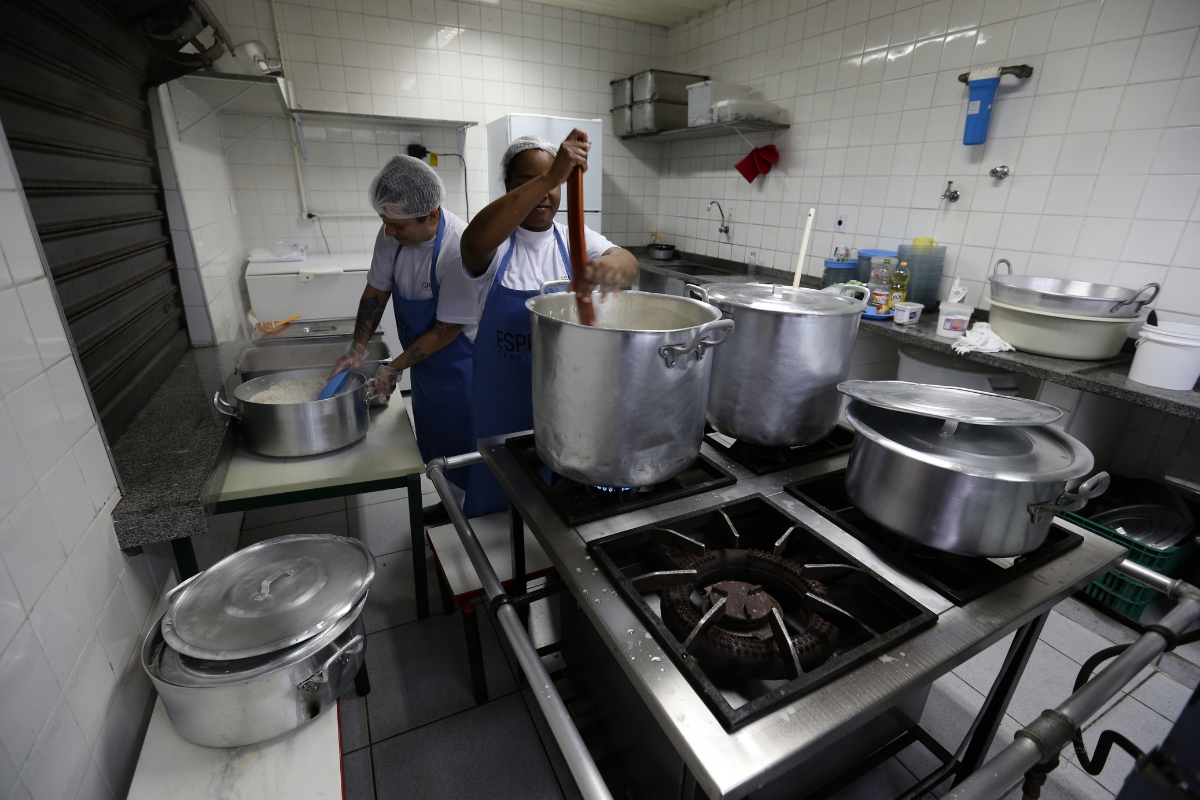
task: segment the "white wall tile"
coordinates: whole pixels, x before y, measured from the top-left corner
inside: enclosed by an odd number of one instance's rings
[[[17,288],[10,288],[0,292],[0,396],[8,394],[40,372],[42,368],[33,335],[26,320]]]
[[[92,626],[85,599],[70,569],[60,569],[31,611],[30,620],[60,684],[64,684],[71,673]]]
[[[0,740],[15,763],[23,765],[51,714],[59,697],[59,684],[30,624],[26,621],[0,657]]]
[[[26,317],[33,334],[38,351],[45,366],[49,367],[70,355],[65,333],[47,279],[41,278],[18,287],[18,291]]]
[[[33,235],[19,195],[12,191],[0,191],[0,245],[13,282],[20,284],[43,276],[44,272]]]
[[[1196,38],[1196,29],[1190,29],[1144,37],[1141,42],[1129,81],[1135,83],[1172,79],[1182,77]]]
[[[43,373],[9,395],[5,401],[29,462],[35,474],[42,474],[61,458],[70,445],[55,401],[48,377]]]
[[[53,711],[39,739],[22,770],[22,780],[35,800],[74,797],[90,764],[91,754],[88,745],[67,703],[63,699]]]

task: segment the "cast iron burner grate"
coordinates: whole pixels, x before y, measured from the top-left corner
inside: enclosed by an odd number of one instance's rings
[[[852,557],[824,539],[758,494],[653,525],[592,541],[588,548],[646,627],[728,730],[732,731],[837,678],[936,622],[936,616],[885,582]]]
[[[878,555],[903,572],[933,588],[957,605],[962,606],[1057,557],[1082,543],[1082,536],[1056,525],[1052,526],[1046,542],[1036,550],[1015,559],[1009,567],[992,559],[947,553],[912,542],[888,530],[868,517],[852,503],[845,489],[845,470],[837,472],[787,485],[785,490],[864,542]]]
[[[706,457],[702,455],[686,470],[673,478],[650,487],[632,488],[589,486],[552,472],[537,455],[534,436],[530,435],[508,438],[505,443],[523,469],[548,499],[559,515],[571,526],[601,519],[733,484],[737,481],[731,474]]]
[[[750,444],[740,440],[733,440],[709,428],[705,437],[707,442],[724,455],[757,475],[763,475],[785,469],[812,463],[819,460],[850,451],[854,436],[853,431],[838,426],[825,438],[812,444],[798,447],[770,447]]]

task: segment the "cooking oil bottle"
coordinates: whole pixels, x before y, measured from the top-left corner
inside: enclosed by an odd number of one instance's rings
[[[906,300],[908,285],[910,278],[910,273],[906,261],[900,261],[898,266],[892,273],[890,279],[890,295],[889,304],[894,309],[896,304]]]

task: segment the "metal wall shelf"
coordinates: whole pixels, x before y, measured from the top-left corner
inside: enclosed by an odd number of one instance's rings
[[[719,123],[659,132],[625,135],[620,139],[650,142],[670,142],[754,133],[768,131],[778,131],[790,128],[790,124],[748,121]]]

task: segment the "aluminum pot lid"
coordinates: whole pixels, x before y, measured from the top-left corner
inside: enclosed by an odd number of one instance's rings
[[[795,288],[778,284],[744,283],[720,283],[704,286],[710,303],[792,315],[825,316],[861,313],[863,306],[863,301],[852,297],[803,287]]]
[[[878,444],[920,461],[968,475],[1017,482],[1064,481],[1080,477],[1091,471],[1095,462],[1089,449],[1073,438],[1051,426],[1002,426],[966,424],[900,412],[855,402],[847,409],[847,417],[857,432]]]
[[[1164,550],[1179,544],[1195,528],[1195,521],[1185,509],[1154,503],[1145,503],[1126,506],[1098,513],[1091,517],[1092,521],[1112,529],[1149,547]]]
[[[375,559],[362,543],[354,539],[328,534],[303,534],[270,539],[234,553],[185,584],[170,601],[162,624],[164,640],[173,648],[197,659],[226,660],[250,658],[286,648],[320,634],[343,618],[363,597],[375,574]]]
[[[987,426],[1033,426],[1050,424],[1061,418],[1064,412],[1053,405],[1026,399],[1001,395],[965,388],[898,381],[873,381],[853,380],[840,383],[837,389],[852,398],[873,406],[921,416]]]

